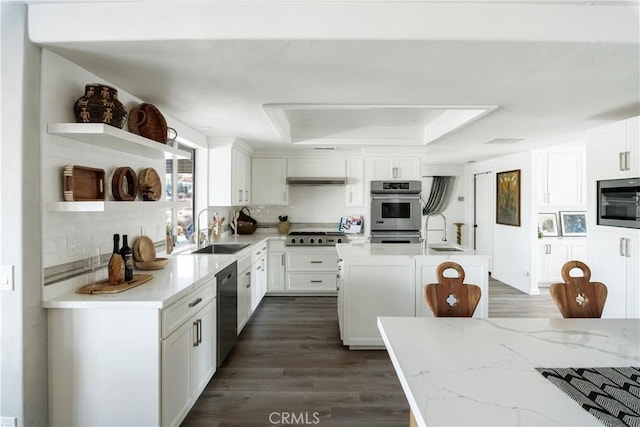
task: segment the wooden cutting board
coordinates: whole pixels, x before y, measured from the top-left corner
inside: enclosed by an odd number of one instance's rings
[[[162,196],[162,184],[159,176],[155,169],[151,168],[146,168],[141,171],[139,177],[139,188],[145,201],[155,201],[159,200]]]
[[[133,247],[133,254],[135,261],[148,263],[156,260],[156,253],[155,246],[153,242],[148,236],[142,236],[135,240]]]
[[[107,279],[93,284],[86,285],[76,290],[76,293],[83,294],[114,294],[126,291],[150,281],[154,276],[150,274],[134,274],[134,280],[130,282],[125,282],[115,285],[109,285]]]

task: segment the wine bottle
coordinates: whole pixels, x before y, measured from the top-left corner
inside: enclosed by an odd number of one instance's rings
[[[124,278],[124,263],[120,254],[119,249],[119,234],[114,234],[113,239],[114,245],[112,254],[108,264],[108,281],[109,285],[116,285],[122,282]]]
[[[133,279],[133,256],[131,248],[128,245],[128,236],[123,234],[123,245],[120,250],[120,254],[123,260],[124,266],[124,282],[131,282]]]

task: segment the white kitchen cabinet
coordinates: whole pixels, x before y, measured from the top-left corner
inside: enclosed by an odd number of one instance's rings
[[[212,278],[165,308],[149,307],[122,307],[110,308],[106,305],[83,308],[51,308],[47,310],[48,323],[49,387],[56,392],[49,395],[50,425],[156,425],[171,426],[180,424],[215,371],[216,320],[215,278]]]
[[[334,247],[293,247],[286,250],[285,254],[286,260],[286,291],[306,293],[306,292],[319,293],[329,292],[335,295],[336,287],[337,264],[338,260]]]
[[[587,264],[591,271],[591,280],[604,283],[607,287],[608,293],[602,317],[607,318],[640,318],[640,231],[620,228],[616,229],[611,226],[611,230],[602,230],[590,231],[588,237],[588,248],[589,260]]]
[[[538,283],[546,284],[559,283],[563,282],[561,274],[562,266],[567,262],[571,260],[581,261],[587,263],[586,239],[582,238],[545,238],[538,241],[537,261],[538,263]]]
[[[267,292],[281,292],[285,290],[285,246],[283,240],[278,240],[270,239],[268,242],[268,249],[267,284]]]
[[[287,161],[287,177],[318,177],[341,178],[345,177],[345,159],[340,157],[341,158],[289,158]]]
[[[251,255],[248,254],[238,260],[237,271],[238,271],[237,278],[237,333],[239,335],[251,316],[251,297],[252,289],[251,272],[252,268],[251,261]]]
[[[205,387],[215,371],[216,329],[215,321],[216,305],[215,300],[211,300],[166,338],[162,343],[162,426],[178,426],[194,402]]]
[[[251,197],[253,205],[288,205],[287,166],[287,160],[283,158],[253,158],[251,171],[252,177],[251,185],[252,193]]]
[[[367,180],[385,180],[394,179],[417,180],[421,179],[421,166],[419,157],[381,157],[379,158],[370,158],[366,160],[366,171]]]
[[[583,206],[585,203],[585,192],[586,174],[584,169],[585,157],[584,149],[575,151],[550,151],[539,154],[539,164],[541,180],[538,195],[538,204],[541,206]]]
[[[347,259],[343,260],[340,283],[340,289],[344,316],[342,336],[343,344],[352,348],[365,347],[377,347],[382,346],[383,342],[377,327],[377,316],[415,316],[415,294],[413,280],[413,262],[409,257],[395,256],[385,257],[384,262],[352,263]]]
[[[346,172],[347,182],[345,188],[345,194],[346,198],[345,202],[345,206],[350,207],[365,207],[365,187],[364,164],[364,158],[348,158],[346,162]]]
[[[605,179],[610,179],[640,176],[640,116],[590,130],[587,134],[589,173],[590,178]]]
[[[208,182],[208,191],[209,197],[208,204],[211,206],[239,206],[251,203],[251,193],[250,189],[251,183],[251,166],[250,149],[243,143],[237,139],[233,142],[214,146],[209,149]]]
[[[266,261],[267,257],[267,242],[265,241],[252,251],[252,257],[251,288],[251,313],[253,313],[260,303],[266,293],[267,283],[267,265]]]

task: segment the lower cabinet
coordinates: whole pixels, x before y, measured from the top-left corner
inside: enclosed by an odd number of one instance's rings
[[[265,241],[262,245],[261,243],[258,248],[253,251],[252,256],[251,287],[251,313],[253,313],[260,303],[267,290],[268,267],[267,269],[267,244]]]
[[[366,265],[362,264],[352,264],[347,260],[341,261],[341,269],[338,280],[339,290],[339,307],[343,312],[339,314],[339,319],[343,319],[341,332],[343,344],[352,348],[378,347],[384,345],[377,326],[377,316],[415,316],[415,294],[413,280],[413,261],[408,257],[386,257],[378,263],[372,262]]]
[[[312,247],[314,248],[294,248],[286,252],[286,290],[294,292],[308,293],[329,292],[335,294],[336,286],[337,264],[338,260],[335,248],[331,247],[321,248]]]
[[[51,308],[47,310],[48,330],[49,387],[56,392],[49,394],[49,421],[50,425],[167,426],[179,425],[215,372],[216,320],[215,277],[163,309],[132,303],[128,306],[79,308]]]
[[[611,229],[610,231],[598,230],[590,231],[588,236],[589,266],[591,273],[591,280],[604,283],[607,287],[608,292],[602,318],[640,318],[640,231],[627,229]]]
[[[268,252],[267,259],[268,263],[267,272],[267,292],[282,292],[285,288],[285,248],[284,241],[269,239],[268,244]]]
[[[539,240],[537,253],[538,271],[538,283],[547,284],[558,283],[563,282],[561,271],[563,265],[570,260],[576,260],[586,262],[587,257],[586,250],[586,240],[583,238],[548,238]]]
[[[186,414],[213,375],[216,366],[215,359],[216,333],[215,315],[216,309],[215,300],[212,300],[162,342],[162,426],[178,426]]]
[[[247,255],[238,261],[237,286],[237,333],[240,334],[245,325],[248,321],[251,315],[251,295],[252,291],[251,272],[251,255]]]

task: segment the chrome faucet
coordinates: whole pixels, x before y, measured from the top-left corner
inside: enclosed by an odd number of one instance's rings
[[[425,225],[424,248],[428,248],[427,242],[428,240],[428,232],[431,231],[442,231],[443,233],[442,237],[442,241],[445,242],[447,241],[446,232],[446,218],[443,214],[439,213],[433,213],[426,216]],[[441,217],[443,220],[443,228],[441,229],[430,229],[428,228],[429,218],[432,216],[436,216],[436,215]]]
[[[197,214],[196,221],[196,249],[200,249],[203,242],[200,241],[200,217],[202,213],[211,210],[211,208],[207,207],[203,209]],[[204,243],[208,243],[209,237],[209,233],[208,220],[207,223],[207,237]],[[214,210],[215,216],[219,215]]]

